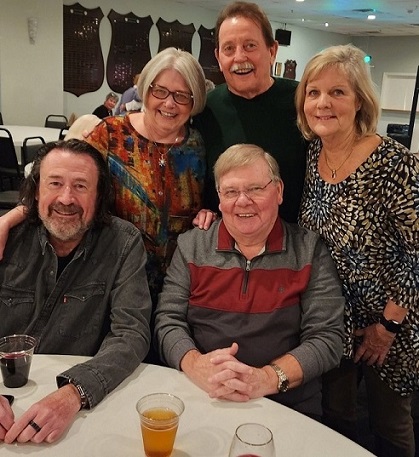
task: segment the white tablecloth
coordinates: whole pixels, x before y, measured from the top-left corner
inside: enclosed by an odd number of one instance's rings
[[[31,443],[6,445],[0,444],[1,457],[29,454],[56,457],[144,457],[138,418],[135,405],[140,396],[155,392],[170,392],[180,397],[185,402],[185,410],[181,419],[172,457],[227,457],[231,439],[237,426],[246,422],[259,422],[272,429],[278,457],[365,457],[373,455],[331,429],[294,411],[265,398],[244,403],[238,403],[214,400],[188,380],[182,372],[153,365],[142,364],[133,374],[93,410],[80,412],[69,430],[57,443],[37,445]],[[14,394],[16,398],[13,408],[17,418],[33,403],[55,389],[55,375],[70,367],[87,359],[82,357],[47,355],[35,355],[31,369],[30,380],[26,386],[16,389],[7,389],[0,382],[0,393]]]

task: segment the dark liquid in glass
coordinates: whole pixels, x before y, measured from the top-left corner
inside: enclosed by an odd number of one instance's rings
[[[0,361],[0,363],[4,384],[5,386],[11,388],[21,387],[27,383],[31,361],[31,357],[28,355],[13,355],[9,356],[3,356]]]

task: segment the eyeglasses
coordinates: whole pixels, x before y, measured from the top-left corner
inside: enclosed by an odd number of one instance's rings
[[[222,190],[218,189],[218,193],[226,200],[237,200],[242,192],[248,199],[252,200],[260,198],[264,196],[264,193],[268,185],[273,182],[273,178],[264,186],[253,186],[246,189],[242,191],[235,189],[230,189]]]
[[[166,99],[171,94],[175,102],[181,105],[186,105],[190,103],[193,98],[193,95],[189,93],[177,91],[170,91],[165,87],[154,84],[150,84],[150,91],[153,96],[158,99],[162,100]]]

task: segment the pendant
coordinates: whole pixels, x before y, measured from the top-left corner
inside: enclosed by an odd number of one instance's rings
[[[166,165],[166,161],[164,157],[162,156],[161,155],[158,162],[160,167],[164,167]]]
[[[336,169],[332,169],[331,172],[332,172],[331,174],[331,178],[334,179],[336,178]]]

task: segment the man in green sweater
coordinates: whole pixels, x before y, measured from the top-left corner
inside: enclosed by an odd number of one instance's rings
[[[205,142],[207,158],[207,179],[204,195],[204,207],[214,211],[218,211],[218,198],[216,193],[212,169],[219,155],[232,145],[239,143],[251,143],[260,146],[278,161],[285,186],[284,201],[280,210],[282,218],[289,222],[296,222],[299,209],[305,172],[305,153],[306,145],[296,125],[296,114],[294,104],[294,93],[298,83],[293,80],[281,78],[276,79],[271,76],[271,68],[275,61],[278,45],[273,36],[271,25],[265,13],[256,4],[240,1],[228,5],[219,15],[216,25],[216,56],[227,83],[218,86],[209,93],[205,110],[194,119],[194,125],[200,130]]]

